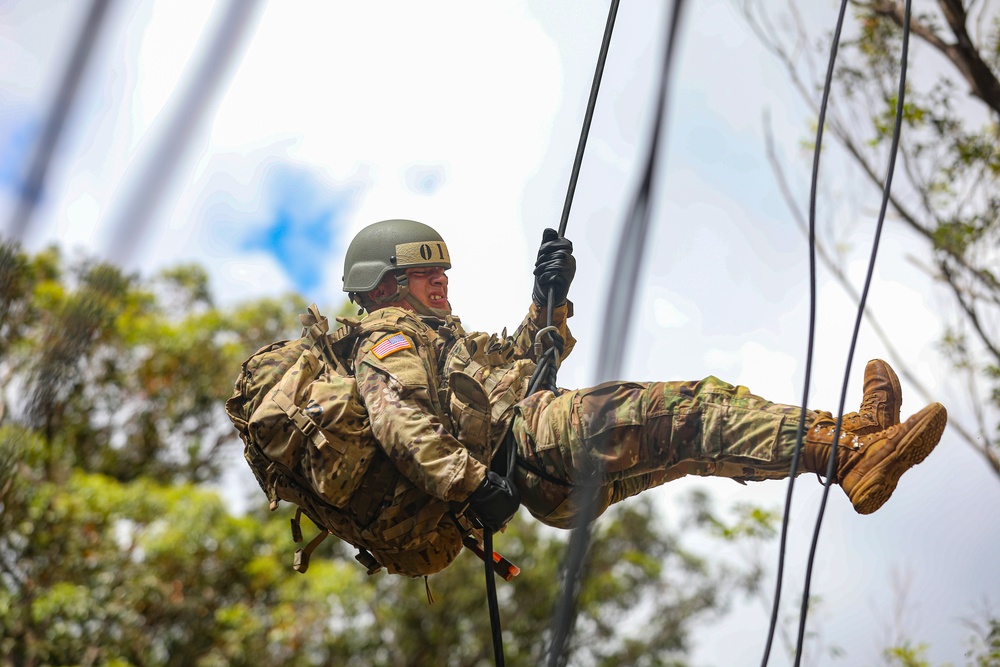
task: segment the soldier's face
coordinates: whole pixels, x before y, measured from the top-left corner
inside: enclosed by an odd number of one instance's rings
[[[407,279],[410,293],[426,307],[450,312],[451,308],[448,299],[448,278],[443,267],[427,267],[425,268],[415,268],[406,270]]]

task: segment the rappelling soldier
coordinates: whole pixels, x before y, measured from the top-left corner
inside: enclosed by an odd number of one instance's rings
[[[450,561],[458,549],[445,548],[447,542],[461,538],[441,512],[427,509],[442,506],[488,530],[500,530],[522,505],[541,522],[558,527],[570,527],[584,505],[585,494],[598,494],[593,520],[610,505],[642,491],[687,475],[720,476],[743,482],[788,477],[802,411],[799,407],[774,403],[713,377],[691,382],[611,382],[587,389],[526,393],[540,351],[534,343],[544,327],[550,298],[556,335],[544,336],[565,358],[575,343],[566,323],[573,309],[566,297],[576,269],[570,241],[546,229],[536,258],[534,287],[528,315],[511,336],[466,332],[448,302],[449,251],[442,237],[428,225],[408,220],[385,220],[360,230],[346,253],[343,288],[366,313],[361,322],[378,318],[378,332],[358,339],[352,360],[360,398],[368,411],[372,431],[384,455],[381,470],[367,472],[380,484],[362,486],[357,493],[382,494],[375,504],[394,508],[391,520],[372,520],[368,529],[391,537],[430,535]],[[885,361],[873,360],[866,367],[861,408],[843,417],[833,478],[860,514],[872,513],[888,500],[904,472],[924,459],[939,442],[947,420],[945,407],[935,402],[900,422],[901,393],[898,378]],[[830,412],[807,411],[800,470],[826,476],[837,422]]]

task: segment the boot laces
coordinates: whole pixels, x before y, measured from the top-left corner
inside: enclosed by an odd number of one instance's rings
[[[865,395],[857,414],[874,422],[876,418],[878,404],[883,401],[880,391],[874,391]]]
[[[851,451],[859,451],[865,446],[858,435],[845,430],[842,428],[838,441],[838,447],[842,447]],[[813,430],[816,435],[819,435],[825,428],[832,437],[835,427],[830,425],[824,426],[816,425]]]

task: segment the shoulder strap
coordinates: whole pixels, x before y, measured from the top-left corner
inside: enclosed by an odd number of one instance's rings
[[[428,336],[429,327],[414,315],[400,309],[394,309],[393,314],[371,316],[359,321],[352,318],[345,318],[340,320],[353,329],[355,334],[360,336],[378,332],[395,332],[400,331],[410,336],[418,339],[425,344],[429,343]]]

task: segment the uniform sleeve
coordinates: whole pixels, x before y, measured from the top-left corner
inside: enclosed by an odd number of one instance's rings
[[[547,309],[532,302],[527,315],[514,334],[516,357],[521,358],[527,358],[537,361],[534,354],[534,343],[536,334],[547,325]],[[568,301],[564,305],[554,308],[553,317],[553,325],[556,326],[565,343],[562,359],[566,358],[572,350],[576,342],[568,327],[567,320],[573,313],[573,307],[572,302]]]
[[[434,384],[424,361],[415,348],[399,349],[380,359],[370,348],[380,340],[375,337],[361,346],[356,357],[355,368],[358,391],[368,410],[373,433],[399,471],[416,486],[430,495],[448,501],[464,501],[482,482],[486,473],[486,467],[471,457],[467,449],[449,433],[435,409],[430,393]]]

